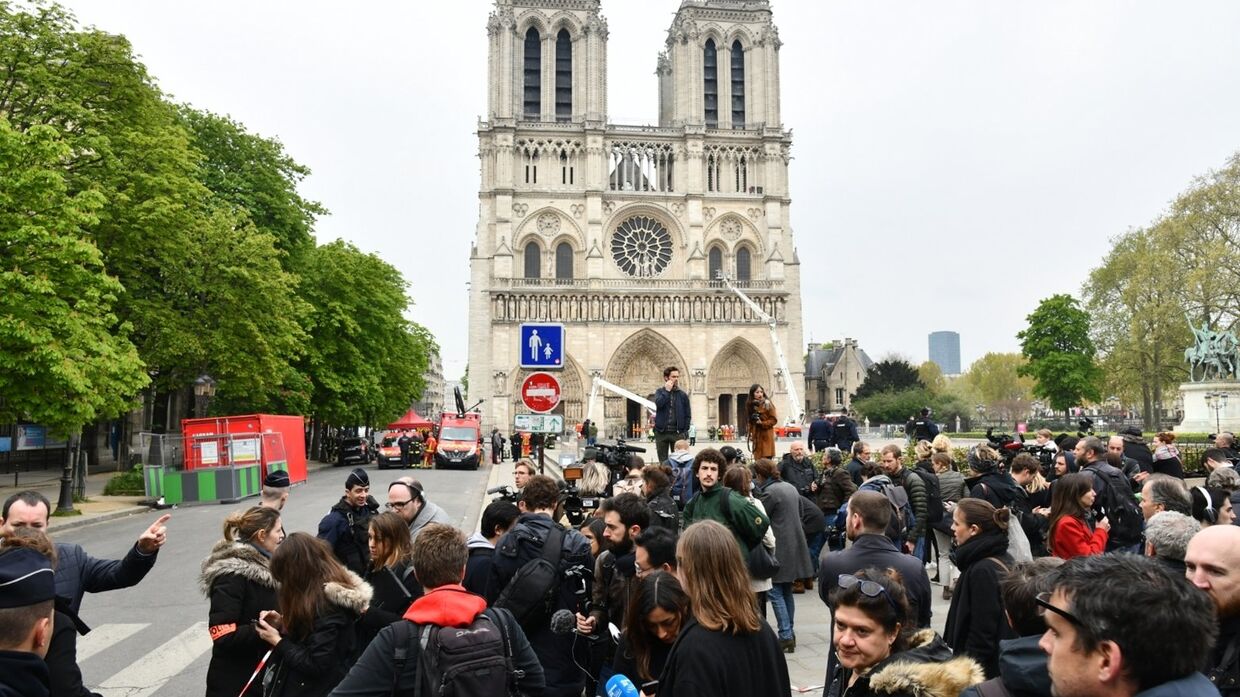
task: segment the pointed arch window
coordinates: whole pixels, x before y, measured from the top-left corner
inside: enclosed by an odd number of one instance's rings
[[[523,70],[523,111],[525,119],[536,121],[541,119],[541,40],[538,30],[531,26],[526,33],[524,43]]]
[[[708,277],[712,285],[720,283],[719,274],[723,267],[723,255],[720,247],[714,246],[708,251]]]
[[[570,280],[574,278],[573,269],[573,250],[571,245],[567,242],[561,242],[556,248],[555,256],[556,276],[556,280]]]
[[[524,277],[528,279],[537,279],[541,277],[541,250],[536,242],[531,241],[525,246],[523,254],[524,270]]]
[[[741,247],[737,250],[736,259],[736,275],[738,283],[748,283],[751,279],[751,251],[746,247]]]
[[[557,35],[555,55],[555,105],[556,121],[561,122],[567,122],[571,120],[572,110],[572,53],[573,47],[571,37],[566,29],[561,29]]]
[[[718,60],[716,46],[713,39],[708,39],[705,45],[703,58],[704,74],[704,88],[705,122],[708,127],[717,127],[719,110],[718,99]]]
[[[731,118],[734,129],[745,129],[745,96],[744,92],[745,80],[744,49],[738,39],[731,45]]]

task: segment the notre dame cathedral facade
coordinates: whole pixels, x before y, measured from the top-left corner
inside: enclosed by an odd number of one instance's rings
[[[723,423],[745,428],[739,413],[751,383],[763,384],[784,421],[792,412],[787,385],[804,385],[799,267],[790,225],[788,175],[791,139],[780,118],[779,38],[767,0],[683,0],[655,60],[659,101],[658,125],[631,126],[608,123],[607,58],[608,27],[597,0],[497,0],[489,20],[488,111],[478,128],[481,179],[479,218],[470,262],[469,389],[471,400],[482,398],[485,425],[511,430],[514,414],[524,411],[517,388],[527,373],[518,367],[518,325],[535,321],[564,323],[568,337],[560,411],[569,425],[584,420],[592,379],[596,375],[643,396],[653,394],[667,365],[679,366],[699,433]],[[594,415],[602,436],[626,433],[643,418],[637,404],[602,391]],[[767,324],[717,279],[723,271],[775,321],[792,374],[781,371]]]

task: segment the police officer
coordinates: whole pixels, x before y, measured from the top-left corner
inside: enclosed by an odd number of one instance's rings
[[[939,433],[939,428],[932,418],[932,414],[930,409],[928,407],[921,409],[918,417],[912,421],[913,427],[910,434],[914,442],[924,440],[928,442],[933,440]]]
[[[860,440],[856,422],[849,417],[846,408],[841,408],[839,416],[836,418],[833,431],[834,447],[839,448],[843,452],[850,452],[855,442]]]

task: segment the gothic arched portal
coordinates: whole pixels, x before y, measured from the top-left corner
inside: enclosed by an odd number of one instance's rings
[[[769,384],[770,371],[766,360],[752,343],[737,337],[724,346],[716,355],[707,373],[708,418],[712,419],[715,425],[734,424],[741,435],[747,433],[747,426],[743,414],[744,405],[750,387],[756,383],[762,385],[769,395],[774,388]]]
[[[654,391],[663,384],[662,371],[669,366],[677,366],[681,372],[683,385],[687,388],[689,384],[688,369],[681,354],[667,338],[652,329],[642,329],[629,337],[616,349],[608,363],[604,376],[606,380],[644,397],[653,398]],[[604,400],[603,421],[608,436],[622,435],[631,438],[635,424],[639,430],[644,430],[648,424],[640,405],[622,397],[608,394]]]

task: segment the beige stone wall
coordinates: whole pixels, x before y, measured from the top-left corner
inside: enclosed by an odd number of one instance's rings
[[[633,127],[606,124],[606,24],[593,0],[498,1],[488,29],[491,40],[489,114],[479,125],[480,214],[471,261],[469,372],[471,399],[485,398],[484,415],[500,428],[510,428],[517,405],[517,326],[522,321],[560,321],[567,326],[569,364],[565,371],[565,415],[570,423],[584,418],[592,376],[599,375],[644,396],[662,383],[662,367],[676,363],[691,394],[695,422],[701,431],[720,422],[718,394],[737,394],[756,381],[768,389],[782,418],[792,413],[787,385],[803,386],[800,279],[789,215],[786,172],[792,139],[778,122],[777,35],[764,2],[695,2],[682,7],[669,34],[668,57],[660,61],[661,127]],[[530,26],[573,35],[573,118],[557,121],[545,102],[538,121],[522,117],[522,42]],[[695,57],[708,37],[746,44],[746,123],[707,128],[700,115],[702,80],[686,77],[701,66]],[[767,326],[732,293],[709,278],[711,251],[716,250],[724,270],[735,279],[741,258],[748,254],[750,277],[744,291],[775,318],[792,375],[781,375]],[[627,412],[623,398],[599,398],[595,415],[606,431],[622,428]],[[647,235],[649,227],[666,231],[666,263],[642,257],[641,240],[662,238]],[[558,248],[571,255],[571,279],[556,278]],[[617,236],[630,241],[629,253],[617,256],[613,247]],[[531,257],[539,279],[526,279],[527,246]],[[555,55],[553,41],[541,56]]]

